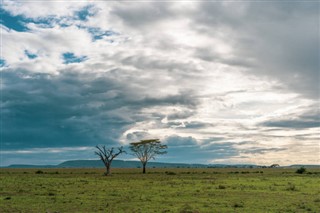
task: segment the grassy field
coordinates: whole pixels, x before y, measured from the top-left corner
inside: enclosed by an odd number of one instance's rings
[[[1,198],[0,209],[2,213],[7,212],[99,212],[191,212],[299,212],[320,212],[320,169],[307,169],[307,174],[296,174],[294,169],[209,169],[148,169],[146,174],[141,174],[140,169],[113,169],[113,175],[108,177],[103,176],[104,169],[1,169],[0,200]]]

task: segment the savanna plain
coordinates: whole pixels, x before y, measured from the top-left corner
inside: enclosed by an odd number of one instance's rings
[[[219,168],[207,168],[203,169],[189,168],[162,169],[152,168],[148,169],[146,174],[141,174],[141,169],[112,169],[112,176],[103,176],[104,169],[6,169],[2,168],[0,179],[0,208],[2,213],[23,212],[62,212],[129,212],[144,212],[148,213],[155,212],[178,212],[182,213],[211,212],[313,212],[320,212],[320,169],[307,169],[307,173],[301,174],[295,173],[296,169],[271,168],[256,169]]]

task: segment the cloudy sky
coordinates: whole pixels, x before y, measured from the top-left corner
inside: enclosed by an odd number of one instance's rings
[[[320,164],[319,61],[319,1],[117,1],[15,1],[3,0],[1,7],[1,165],[18,164],[56,164],[66,160],[83,159],[99,159],[94,154],[94,145],[103,144],[111,147],[124,146],[141,139],[158,138],[169,147],[168,154],[156,160],[164,162],[252,164],[269,165],[275,163],[286,165],[298,163]],[[133,155],[125,155],[121,159],[133,159]]]

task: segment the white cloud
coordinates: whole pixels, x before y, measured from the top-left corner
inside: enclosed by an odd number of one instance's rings
[[[92,123],[97,137],[106,138],[110,136],[102,136],[106,124],[105,117],[123,121],[121,128],[110,132],[112,141],[119,140],[123,145],[146,136],[164,139],[173,135],[184,138],[193,137],[200,145],[209,138],[223,137],[222,143],[251,141],[257,146],[259,153],[244,153],[241,146],[233,146],[240,152],[217,161],[269,163],[278,158],[285,164],[298,159],[294,156],[291,161],[282,156],[296,155],[298,151],[292,144],[305,143],[307,148],[303,155],[316,156],[315,142],[317,129],[294,129],[294,125],[304,125],[302,115],[315,108],[319,102],[315,84],[320,73],[314,70],[314,47],[309,46],[311,42],[319,43],[316,39],[318,34],[313,29],[315,22],[315,12],[307,13],[310,8],[298,4],[291,7],[271,2],[257,12],[258,3],[250,2],[129,2],[62,2],[5,1],[3,8],[12,14],[34,19],[27,26],[29,30],[25,32],[18,32],[2,26],[3,57],[9,67],[1,68],[7,72],[25,71],[24,76],[33,78],[33,74],[44,73],[60,76],[63,81],[70,82],[70,75],[74,75],[75,84],[66,85],[58,83],[60,77],[54,78],[58,91],[73,94],[72,98],[81,100],[82,106],[74,106],[93,112],[89,115],[75,117],[71,114],[67,122]],[[86,56],[87,60],[80,63],[64,64],[62,54],[66,52],[70,52],[77,56]],[[75,13],[89,4],[92,5],[93,15],[84,20],[75,19]],[[117,33],[95,40],[88,29],[94,27],[104,32],[108,30]],[[300,120],[288,128],[272,129],[275,124],[292,119]],[[49,26],[33,22],[51,16],[56,18]],[[25,53],[26,50],[38,56],[31,60]],[[5,78],[3,87],[11,89]],[[298,135],[309,134],[302,141]],[[313,56],[304,62],[305,56]],[[311,157],[305,157],[306,161],[311,161]],[[301,18],[295,13],[306,15]]]
[[[9,11],[14,15],[22,15],[28,18],[32,18],[36,19],[42,17],[44,18],[50,16],[60,16],[58,17],[67,16],[73,16],[75,11],[78,11],[88,5],[88,1],[77,1],[76,3],[73,1],[22,1],[4,0],[2,6],[5,10]]]
[[[36,154],[55,153],[60,153],[69,152],[88,151],[93,151],[94,149],[94,147],[61,147],[57,148],[35,148],[18,150],[2,151],[0,151],[0,154],[8,155],[9,154]]]

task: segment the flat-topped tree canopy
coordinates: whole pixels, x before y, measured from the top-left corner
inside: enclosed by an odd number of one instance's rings
[[[148,161],[152,159],[155,159],[155,156],[158,155],[166,154],[168,152],[164,150],[167,149],[167,145],[163,145],[159,139],[148,139],[146,140],[141,140],[138,142],[136,142],[130,143],[130,148],[132,152],[136,155],[141,162],[143,166],[143,173],[145,173],[145,168]]]

